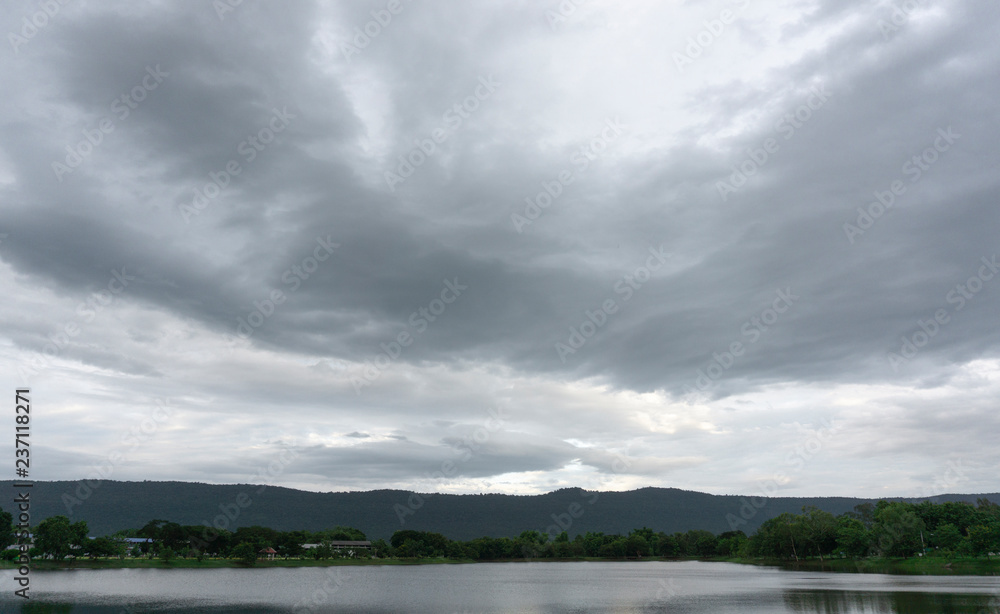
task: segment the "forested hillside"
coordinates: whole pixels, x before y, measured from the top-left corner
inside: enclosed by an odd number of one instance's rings
[[[838,515],[872,499],[720,496],[676,489],[648,488],[625,492],[590,492],[577,489],[565,489],[541,495],[525,496],[495,494],[475,495],[418,495],[404,491],[382,490],[364,492],[318,493],[261,485],[215,485],[180,482],[133,482],[99,481],[88,482],[36,482],[31,491],[33,525],[50,516],[65,515],[73,521],[86,520],[92,536],[108,534],[121,529],[142,527],[151,519],[164,519],[184,525],[212,524],[229,529],[258,525],[283,531],[300,530],[317,531],[340,525],[359,528],[371,539],[388,539],[396,530],[407,529],[436,532],[461,541],[484,536],[513,538],[527,529],[548,532],[566,530],[571,537],[584,532],[626,533],[641,526],[670,534],[699,528],[717,534],[736,528],[750,534],[765,521],[786,512],[798,513],[807,505]],[[1000,503],[1000,494],[940,495],[929,500],[974,502],[984,497]],[[14,512],[12,504],[0,504],[0,508]],[[4,482],[7,492],[12,494],[11,482]]]

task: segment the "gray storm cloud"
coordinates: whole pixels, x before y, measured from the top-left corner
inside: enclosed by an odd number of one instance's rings
[[[825,1],[616,6],[594,3],[401,3],[183,4],[5,2],[0,18],[8,43],[0,72],[0,281],[4,288],[0,350],[7,388],[28,384],[51,411],[38,442],[39,478],[82,479],[166,398],[177,410],[112,468],[117,478],[241,482],[288,444],[302,450],[277,481],[313,489],[434,486],[454,491],[534,492],[593,483],[612,489],[662,484],[718,492],[747,491],[782,468],[804,429],[838,418],[843,428],[787,482],[787,494],[905,495],[933,482],[959,457],[965,469],[956,491],[996,491],[994,431],[1000,373],[998,218],[998,8],[988,1],[853,4]],[[449,481],[426,479],[499,406],[510,415]],[[904,459],[889,468],[879,454]]]

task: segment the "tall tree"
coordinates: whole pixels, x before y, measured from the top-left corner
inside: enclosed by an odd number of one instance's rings
[[[65,516],[54,516],[46,519],[34,528],[35,546],[44,554],[57,559],[61,559],[74,552],[76,548],[86,546],[88,539],[87,535],[88,530],[86,521],[80,521],[73,523]]]
[[[802,526],[801,533],[803,538],[805,554],[819,556],[821,560],[825,556],[831,554],[836,547],[837,537],[837,521],[835,515],[811,506],[803,507],[803,514],[800,521]]]
[[[242,542],[233,549],[231,554],[231,558],[235,559],[244,565],[250,567],[255,566],[258,558],[258,550],[253,543]]]
[[[0,550],[3,550],[14,543],[15,539],[13,529],[12,515],[6,511],[0,510]]]
[[[872,539],[869,531],[861,520],[849,514],[845,514],[837,518],[837,548],[849,557],[857,558],[866,556],[872,545]]]
[[[880,501],[877,506],[875,514],[875,524],[872,531],[875,546],[881,555],[893,557],[908,557],[922,549],[921,534],[926,531],[925,523],[913,510],[911,504],[900,502],[890,502]]]

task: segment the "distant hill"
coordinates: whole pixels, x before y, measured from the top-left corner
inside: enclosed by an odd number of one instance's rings
[[[838,515],[873,499],[786,497],[764,499],[747,496],[715,495],[669,488],[647,488],[624,492],[590,492],[579,489],[564,489],[541,495],[524,496],[497,494],[475,495],[415,495],[408,491],[382,490],[362,492],[318,493],[271,486],[249,485],[215,485],[181,482],[129,482],[111,481],[73,482],[36,482],[31,495],[32,524],[54,515],[67,515],[73,520],[86,520],[94,537],[125,528],[139,528],[152,519],[170,520],[185,525],[200,525],[218,520],[228,522],[230,529],[257,524],[280,530],[319,530],[339,525],[360,528],[370,539],[389,538],[393,532],[404,528],[439,532],[452,539],[467,540],[483,536],[512,537],[530,529],[545,531],[551,526],[567,529],[571,536],[589,531],[621,533],[644,526],[669,533],[699,528],[716,533],[731,530],[727,518],[747,521],[737,526],[749,535],[764,521],[785,512],[800,512],[803,506],[814,506]],[[895,499],[909,501],[966,501],[974,504],[978,497],[1000,502],[1000,493],[980,494],[950,494],[927,498]],[[14,513],[11,495],[0,507]],[[13,493],[10,481],[2,482],[7,493]]]

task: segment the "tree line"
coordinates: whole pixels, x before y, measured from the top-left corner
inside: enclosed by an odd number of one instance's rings
[[[750,537],[738,529],[717,535],[700,529],[670,535],[645,528],[630,531],[626,536],[589,532],[570,538],[565,531],[552,541],[547,534],[527,530],[516,538],[481,538],[465,542],[450,541],[440,534],[416,531],[397,531],[391,539],[391,554],[400,557],[440,557],[485,560],[524,558],[568,558],[581,557],[624,558],[663,557],[667,558],[696,557],[759,558],[795,560],[814,557],[821,558],[908,557],[929,552],[944,556],[980,557],[1000,552],[1000,505],[980,498],[975,506],[965,502],[919,503],[881,501],[858,505],[852,511],[837,516],[814,507],[804,507],[801,514],[785,513],[763,522]]]
[[[801,514],[785,513],[762,523],[750,537],[738,530],[716,534],[698,529],[668,534],[643,527],[625,535],[588,532],[570,537],[565,530],[553,539],[546,533],[530,530],[515,537],[483,537],[467,541],[452,540],[437,532],[409,530],[396,531],[388,542],[380,538],[371,542],[372,553],[335,549],[332,541],[366,541],[363,531],[341,525],[324,531],[279,531],[258,525],[229,531],[156,519],[137,529],[123,530],[106,537],[89,538],[86,521],[71,522],[64,516],[49,517],[33,528],[34,544],[31,557],[62,559],[70,555],[77,557],[158,557],[166,562],[176,557],[231,558],[253,566],[264,548],[273,548],[279,557],[326,559],[367,555],[382,558],[444,558],[468,560],[549,559],[592,557],[614,559],[657,557],[671,558],[704,557],[798,559],[817,557],[907,557],[928,551],[974,557],[1000,552],[1000,506],[982,498],[974,506],[965,502],[919,503],[881,501],[856,506],[853,511],[837,516],[814,507],[804,507]],[[0,511],[0,548],[14,543],[11,514]],[[4,559],[16,559],[17,550],[4,550]],[[123,538],[146,538],[143,543],[128,544]]]
[[[945,555],[978,556],[1000,553],[1000,506],[986,499],[979,499],[976,506],[964,502],[918,503],[880,501],[875,504],[867,503],[856,506],[853,511],[837,516],[813,507],[804,509],[802,514],[785,513],[764,522],[747,542],[740,555],[746,557],[762,557],[786,559],[839,556],[855,558],[868,557],[906,557],[932,550]]]

